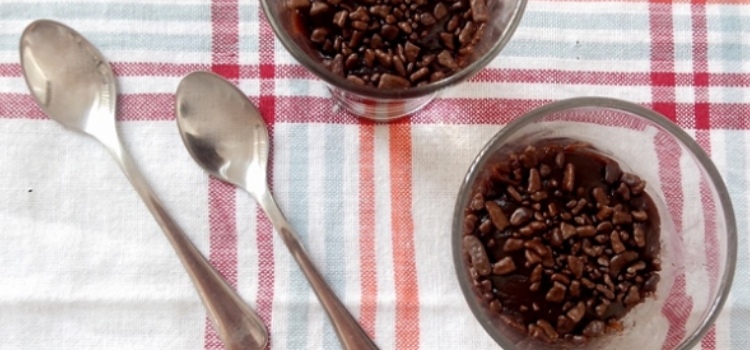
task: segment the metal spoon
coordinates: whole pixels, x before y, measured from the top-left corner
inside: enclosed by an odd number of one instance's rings
[[[298,237],[278,207],[267,185],[267,165],[269,150],[269,138],[266,125],[258,110],[239,89],[219,76],[205,72],[194,72],[183,78],[178,87],[176,95],[176,118],[184,144],[196,162],[205,170],[215,177],[244,189],[253,196],[267,215],[301,269],[329,317],[344,349],[349,350],[378,349],[330,288],[305,251]]]
[[[82,36],[69,27],[53,21],[42,20],[31,23],[24,31],[20,43],[20,55],[23,72],[28,88],[38,104],[51,118],[70,128],[92,136],[101,142],[113,156],[168,238],[192,280],[223,342],[229,350],[263,349],[269,340],[266,329],[259,318],[209,264],[168,214],[136,167],[134,162],[123,146],[118,135],[115,122],[116,90],[114,75],[109,65],[99,51]]]

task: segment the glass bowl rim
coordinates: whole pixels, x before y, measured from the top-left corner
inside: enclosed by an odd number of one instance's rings
[[[497,344],[504,348],[514,348],[514,345],[499,334],[480,305],[474,301],[474,294],[468,281],[462,254],[461,234],[463,223],[463,212],[469,197],[460,195],[468,193],[480,170],[479,165],[487,162],[492,154],[491,147],[504,142],[525,126],[551,114],[569,110],[585,108],[601,108],[625,112],[643,118],[667,131],[670,135],[676,138],[686,147],[705,170],[717,193],[724,212],[727,240],[726,244],[727,254],[725,261],[725,270],[718,287],[716,299],[712,301],[707,309],[708,315],[693,333],[686,337],[679,349],[691,349],[703,338],[720,313],[728,297],[733,281],[737,256],[737,230],[734,210],[725,184],[715,165],[703,149],[682,129],[658,112],[627,101],[604,97],[577,97],[546,104],[528,112],[509,123],[495,134],[483,147],[474,159],[463,180],[456,201],[454,211],[451,235],[454,266],[457,279],[465,299],[474,316]]]
[[[261,6],[264,13],[277,38],[294,59],[316,76],[320,78],[333,87],[369,98],[380,99],[406,99],[424,96],[468,79],[491,62],[507,44],[513,36],[523,16],[528,0],[518,0],[510,19],[498,41],[481,57],[456,73],[442,80],[422,86],[401,90],[383,90],[371,87],[356,85],[332,73],[321,64],[312,59],[296,45],[288,34],[275,19],[271,14],[271,11],[267,2],[272,0],[261,0]]]

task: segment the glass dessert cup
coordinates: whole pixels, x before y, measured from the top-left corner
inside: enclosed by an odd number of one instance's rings
[[[320,55],[294,18],[294,10],[289,7],[288,0],[277,1],[261,0],[263,10],[278,39],[291,55],[303,66],[326,83],[332,98],[346,110],[358,116],[378,121],[389,121],[416,112],[431,102],[439,91],[468,79],[491,62],[508,43],[520,21],[528,0],[495,0],[494,5],[489,7],[490,15],[481,39],[475,46],[466,66],[452,75],[428,85],[400,90],[384,89],[357,85],[333,73],[323,65]]]
[[[545,344],[508,327],[487,306],[487,302],[473,288],[462,243],[464,227],[464,213],[478,185],[488,174],[487,166],[509,152],[541,140],[564,138],[587,143],[619,163],[623,171],[634,173],[647,181],[646,192],[653,198],[661,217],[661,278],[654,296],[635,306],[621,321],[624,327],[622,331],[591,339],[582,349],[690,349],[698,343],[714,322],[728,296],[735,269],[737,237],[735,218],[727,190],[716,168],[707,155],[688,134],[656,112],[628,102],[605,98],[577,98],[549,104],[532,111],[510,123],[497,133],[478,154],[468,171],[457,197],[452,228],[452,246],[454,263],[460,287],[473,314],[489,335],[504,349],[543,349],[582,348],[566,342]]]

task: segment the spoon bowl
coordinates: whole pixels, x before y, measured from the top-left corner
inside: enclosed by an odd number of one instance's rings
[[[267,128],[258,110],[239,89],[224,79],[214,74],[205,72],[194,72],[183,78],[178,87],[176,95],[176,119],[184,144],[196,162],[204,169],[215,177],[245,189],[253,196],[267,215],[301,269],[330,319],[343,348],[347,350],[357,350],[378,349],[337,297],[310,259],[299,239],[274,200],[267,185],[266,177],[269,143]]]
[[[196,72],[185,77],[180,83],[176,97],[178,127],[186,147],[191,155],[202,168],[213,176],[247,190],[249,185],[266,184],[266,172],[269,150],[269,138],[267,128],[257,108],[233,84],[228,86],[223,78],[204,72]]]
[[[101,53],[92,45],[69,27],[52,21],[40,20],[29,25],[23,33],[20,45],[21,62],[26,82],[32,95],[38,104],[49,117],[70,128],[87,133],[95,126],[114,125],[114,116],[116,101],[116,89],[113,72]]]
[[[23,32],[19,49],[22,68],[27,85],[36,102],[51,118],[68,127],[94,137],[104,145],[123,171],[166,235],[184,266],[197,290],[220,337],[228,350],[258,350],[266,347],[268,340],[267,330],[260,319],[210,265],[169,215],[137,168],[134,162],[122,144],[116,129],[116,88],[114,74],[102,54],[89,42],[74,30],[62,24],[47,20],[40,20],[30,24]]]

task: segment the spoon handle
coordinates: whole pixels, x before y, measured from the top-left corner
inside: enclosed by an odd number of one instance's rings
[[[349,350],[379,349],[346,308],[327,283],[310,259],[297,235],[282,213],[268,189],[267,188],[256,195],[256,199],[267,215],[301,269],[327,314],[333,325],[343,349]]]
[[[119,140],[113,141],[111,137],[105,140],[100,138],[115,159],[166,235],[189,275],[220,337],[227,349],[232,350],[261,350],[267,345],[268,337],[266,329],[262,321],[210,264],[191,242],[167,212],[137,168],[131,157],[125,150]]]

